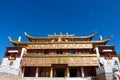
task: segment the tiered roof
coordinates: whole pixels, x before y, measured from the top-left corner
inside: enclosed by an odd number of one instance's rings
[[[62,39],[69,39],[67,40],[71,39],[76,40],[76,39],[80,39],[85,41],[89,41],[93,38],[96,33],[95,31],[93,34],[86,36],[74,36],[74,34],[67,34],[69,33],[64,34],[60,33],[60,35],[57,35],[55,32],[53,35],[49,35],[49,33],[47,37],[35,37],[30,35],[25,32],[25,36],[32,42],[39,40],[42,40],[40,39],[45,40],[47,39],[48,40],[61,38]]]
[[[25,36],[29,39],[29,42],[21,42],[17,40],[13,40],[13,39],[9,37],[9,40],[16,46],[26,46],[28,44],[44,44],[59,43],[64,43],[62,44],[67,43],[65,44],[70,43],[68,44],[77,43],[89,43],[97,45],[101,44],[104,45],[112,39],[112,36],[111,36],[108,38],[104,40],[101,38],[99,39],[101,40],[92,40],[93,36],[94,37],[96,33],[95,31],[93,34],[86,36],[76,36],[73,34],[67,34],[69,33],[64,34],[60,33],[58,36],[55,32],[53,35],[49,35],[46,37],[35,37],[30,35],[25,32]]]

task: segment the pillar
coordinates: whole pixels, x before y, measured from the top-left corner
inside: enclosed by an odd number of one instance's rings
[[[97,54],[97,58],[99,58],[99,56],[100,56],[98,47],[95,48]]]
[[[67,74],[67,77],[70,77],[70,73],[69,68],[68,66],[66,70]]]
[[[98,70],[100,68],[97,67],[95,67],[96,73],[97,76]]]
[[[25,67],[23,67],[22,70],[22,79],[24,77]]]
[[[80,71],[78,67],[77,70],[77,77],[80,77]]]
[[[50,70],[50,77],[53,77],[53,67],[51,67]]]
[[[83,78],[84,76],[84,71],[83,67],[81,67],[81,72]]]
[[[40,68],[36,67],[36,77],[38,77],[38,73],[39,69]]]

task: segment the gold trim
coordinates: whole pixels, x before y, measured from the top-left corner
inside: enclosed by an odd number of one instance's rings
[[[31,57],[37,58],[42,57],[42,58],[46,57],[44,58],[49,57],[97,57],[97,54],[73,54],[75,55],[71,54],[60,54],[62,55],[54,54],[55,55],[50,54],[46,55],[42,54],[38,54],[32,53],[34,54],[29,54],[25,53],[23,56],[23,58],[26,57],[32,58]]]
[[[95,31],[93,34],[86,36],[74,36],[74,34],[70,34],[66,33],[64,36],[61,32],[60,35],[57,35],[55,32],[53,35],[49,35],[48,33],[48,37],[35,37],[30,35],[25,32],[24,31],[25,36],[29,39],[39,39],[52,38],[56,38],[60,37],[65,38],[93,38],[96,33]]]
[[[96,41],[98,40],[94,41],[74,41],[76,42],[72,41],[69,41],[65,42],[67,41],[63,42],[18,42],[17,40],[13,40],[10,36],[9,38],[9,41],[14,44],[16,45],[17,44],[54,44],[52,43],[57,44],[74,44],[72,43],[76,44],[81,43],[87,44],[90,43],[105,43],[109,42],[112,38],[114,36],[110,36],[110,37],[104,40],[102,40]]]

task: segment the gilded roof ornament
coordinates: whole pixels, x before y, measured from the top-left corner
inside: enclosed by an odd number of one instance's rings
[[[62,36],[62,32],[60,32],[60,36]]]
[[[61,42],[62,41],[61,36],[62,38],[62,33],[61,31],[59,38],[58,37],[58,42]]]
[[[67,38],[68,37],[68,33],[66,33]]]
[[[58,39],[58,42],[61,42],[62,40],[60,36]]]
[[[48,34],[48,37],[60,37],[58,36],[65,37],[73,37],[75,35],[73,34],[67,34],[69,33],[63,34],[61,31],[60,34],[57,35],[55,32],[53,35]]]
[[[56,33],[54,33],[54,36],[56,36]]]

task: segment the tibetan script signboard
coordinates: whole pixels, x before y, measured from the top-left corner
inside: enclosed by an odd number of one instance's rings
[[[59,57],[55,58],[23,58],[22,62],[22,66],[51,66],[53,64],[68,64],[68,66],[98,66],[98,61],[97,57],[74,57],[64,58],[66,57],[62,58],[57,58]]]
[[[73,48],[71,49],[75,48],[73,49],[80,48],[87,49],[88,48],[92,48],[92,44],[29,44],[27,47],[27,49],[68,49]]]

